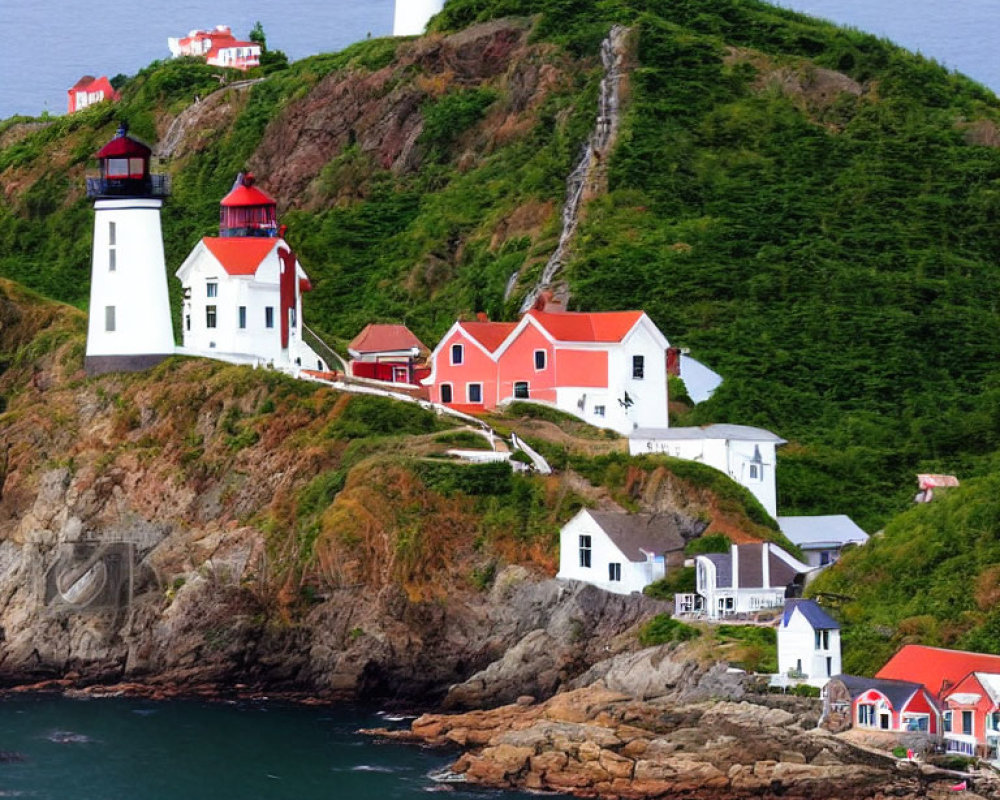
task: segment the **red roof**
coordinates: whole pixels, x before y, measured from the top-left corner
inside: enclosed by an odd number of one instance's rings
[[[921,683],[933,694],[939,697],[971,672],[1000,673],[1000,655],[981,654],[919,645],[905,645],[877,672],[875,677]]]
[[[275,206],[277,202],[271,196],[256,187],[253,173],[239,173],[232,189],[221,201],[222,207],[240,207]]]
[[[84,75],[77,82],[71,89],[80,89],[84,87],[89,86],[97,80],[94,76]]]
[[[470,322],[461,322],[461,326],[467,334],[484,346],[490,353],[494,352],[514,329],[518,323],[506,322]]]
[[[405,325],[397,324],[369,324],[348,344],[348,349],[360,353],[388,352],[405,351],[416,347],[423,353],[427,353],[427,348]]]
[[[148,146],[126,135],[118,135],[100,150],[94,157],[98,159],[105,159],[113,157],[130,156],[149,158],[152,152]]]
[[[229,275],[254,275],[261,263],[276,245],[278,240],[273,238],[251,237],[205,237],[203,241],[209,250],[218,260]]]
[[[532,310],[525,315],[534,318],[555,340],[573,342],[612,342],[621,341],[641,317],[644,312],[638,311],[584,313],[576,312],[548,312]]]

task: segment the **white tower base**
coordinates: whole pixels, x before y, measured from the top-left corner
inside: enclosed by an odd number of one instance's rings
[[[137,371],[149,368],[175,352],[160,219],[161,200],[150,198],[123,198],[96,200],[88,332],[85,364],[87,373],[92,375],[115,371]]]
[[[431,17],[441,11],[444,5],[444,0],[396,0],[393,34],[395,36],[407,36],[423,34]]]

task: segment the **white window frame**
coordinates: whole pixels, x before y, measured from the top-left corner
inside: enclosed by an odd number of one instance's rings
[[[592,554],[593,550],[592,539],[591,535],[581,534],[578,538],[579,567],[590,569],[592,566]]]
[[[466,396],[468,404],[476,405],[484,403],[483,396],[483,382],[471,382],[466,384]],[[479,400],[472,400],[472,391],[473,387],[478,387],[479,393]]]
[[[513,385],[513,397],[516,399],[530,399],[530,382],[526,381],[515,381]],[[518,392],[518,386],[524,386],[524,394],[519,396]]]
[[[206,282],[206,298],[217,298],[219,286],[218,281],[213,279]]]
[[[903,713],[901,719],[901,729],[905,732],[915,732],[930,733],[930,715],[926,713]],[[922,719],[925,721],[925,728],[910,729],[907,724],[911,721],[918,721]]]
[[[621,582],[621,562],[609,562],[608,566],[609,568],[609,582]]]
[[[205,319],[206,325],[206,329],[217,329],[218,325],[218,306],[215,304],[205,305],[206,316]]]
[[[274,306],[266,306],[264,310],[265,310],[265,329],[274,329]]]
[[[459,366],[464,364],[464,344],[460,343],[452,343],[449,348],[449,364],[452,366]],[[456,353],[458,354],[458,360],[455,359]]]
[[[243,305],[238,306],[238,329],[243,330],[247,328],[247,306]]]
[[[547,351],[543,349],[535,349],[533,356],[533,363],[536,372],[544,371],[547,367]],[[538,365],[539,361],[539,355],[541,355],[541,366]]]
[[[645,358],[644,354],[634,354],[632,358],[631,370],[632,380],[644,380],[645,376]]]

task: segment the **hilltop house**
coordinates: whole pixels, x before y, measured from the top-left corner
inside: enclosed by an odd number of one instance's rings
[[[829,515],[825,516],[778,516],[777,521],[782,532],[788,539],[802,550],[809,565],[815,567],[827,566],[838,559],[844,547],[850,545],[861,545],[868,541],[869,536],[846,515]]]
[[[221,202],[220,237],[204,237],[175,272],[183,287],[182,318],[183,352],[236,363],[269,365],[294,373],[301,369],[325,370],[325,364],[302,339],[302,293],[311,289],[308,277],[277,226],[275,200],[254,185],[253,176],[240,174],[231,192]]]
[[[355,377],[409,385],[416,385],[431,373],[425,362],[430,351],[404,324],[368,324],[348,345],[350,375]]]
[[[814,600],[798,599],[787,599],[785,603],[782,619],[777,632],[778,660],[778,670],[781,676],[801,679],[813,686],[823,687],[831,676],[841,673],[841,655],[840,626]]]
[[[701,554],[695,557],[696,579],[696,592],[692,594],[678,594],[675,598],[676,613],[698,613],[707,615],[711,619],[781,607],[787,598],[800,596],[806,574],[813,568],[800,562],[777,545],[766,543],[733,544],[728,553]]]
[[[934,696],[919,682],[882,678],[871,678],[840,674],[832,677],[823,690],[824,703],[823,726],[834,732],[840,732],[850,727],[893,733],[923,734],[936,737],[941,731],[941,714]]]
[[[259,65],[262,48],[259,43],[237,40],[228,26],[221,25],[211,30],[191,30],[186,38],[168,38],[168,46],[173,57],[191,56],[204,58],[209,65],[245,70]]]
[[[560,534],[560,568],[556,578],[584,581],[611,592],[622,594],[641,591],[647,585],[665,576],[668,570],[683,565],[686,540],[678,518],[669,514],[629,514],[583,509],[564,525]],[[691,531],[692,537],[701,531]]]
[[[625,434],[639,427],[666,427],[668,423],[666,354],[668,341],[643,311],[589,313],[546,311],[544,298],[517,323],[492,322],[485,319],[456,322],[430,355],[431,375],[423,382],[430,387],[431,401],[473,412],[489,411],[517,399],[529,400],[554,406],[587,422]]]
[[[118,92],[114,90],[106,76],[98,78],[89,75],[85,75],[72,87],[68,91],[67,113],[72,114],[98,102],[119,100],[120,96]]]
[[[777,501],[775,472],[777,447],[786,441],[767,430],[748,426],[727,424],[715,424],[703,427],[658,428],[641,426],[629,433],[629,450],[632,455],[660,453],[688,460],[698,461],[723,472],[750,491],[773,518],[777,513]]]

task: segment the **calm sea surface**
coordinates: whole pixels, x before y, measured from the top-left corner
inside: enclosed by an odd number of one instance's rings
[[[0,0],[0,19],[3,23],[4,43],[0,50],[0,120],[15,114],[65,113],[67,89],[85,74],[133,74],[152,61],[168,57],[166,37],[184,35],[190,30],[228,23],[237,35],[246,36],[255,21],[262,21],[271,47],[284,50],[292,59],[338,50],[369,35],[380,36],[391,33],[394,0],[148,0],[132,3],[111,0]],[[779,0],[780,4],[884,36],[962,72],[1000,92],[1000,0]]]
[[[159,703],[125,700],[70,700],[49,696],[28,696],[0,701],[0,797],[23,797],[35,800],[228,800],[413,800],[430,792],[455,787],[445,795],[456,800],[525,800],[531,795],[468,790],[455,784],[444,787],[429,780],[427,773],[450,764],[456,753],[392,744],[380,744],[353,732],[361,726],[393,726],[376,715],[358,711],[295,707],[264,703],[218,704],[174,701]],[[9,759],[14,752],[23,760]]]

